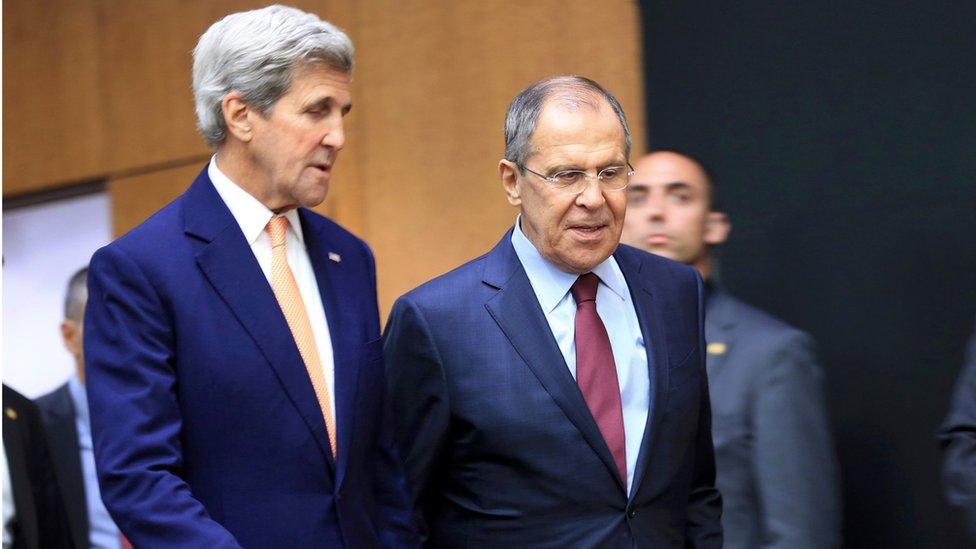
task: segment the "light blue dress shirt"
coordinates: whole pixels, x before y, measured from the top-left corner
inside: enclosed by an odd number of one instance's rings
[[[644,433],[648,415],[650,383],[646,350],[635,309],[627,283],[615,259],[611,256],[591,270],[600,278],[596,301],[597,311],[607,330],[615,362],[622,403],[625,435],[628,495],[632,489],[635,467]],[[575,334],[576,304],[569,290],[579,276],[561,270],[544,258],[520,230],[520,217],[516,222],[511,241],[545,315],[553,335],[572,375],[576,379]]]
[[[97,549],[119,549],[121,545],[119,531],[104,505],[100,495],[93,453],[88,404],[84,386],[76,376],[72,376],[68,382],[70,392],[74,405],[76,416],[76,424],[90,529],[89,536],[91,547]]]

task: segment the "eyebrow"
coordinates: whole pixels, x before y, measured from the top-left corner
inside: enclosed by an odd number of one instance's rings
[[[324,96],[306,104],[303,109],[323,108],[322,107],[337,105],[336,99],[332,96]],[[352,108],[352,102],[343,105],[341,109],[343,114],[348,114]]]
[[[572,170],[587,171],[577,165],[563,164],[558,164],[552,167],[546,169],[548,173],[556,173],[568,170]],[[625,161],[614,161],[597,167],[598,172],[609,167],[615,167],[626,166],[627,162]]]
[[[683,181],[673,181],[656,186],[662,186],[668,191],[684,189],[693,189],[692,185]],[[647,190],[654,186],[650,183],[638,181],[631,183],[628,187],[636,190]]]

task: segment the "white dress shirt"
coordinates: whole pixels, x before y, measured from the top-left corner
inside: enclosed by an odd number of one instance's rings
[[[632,488],[635,468],[647,421],[650,393],[650,383],[646,349],[627,283],[614,258],[611,256],[590,271],[600,278],[596,301],[597,311],[608,333],[613,354],[621,396],[625,437],[628,495]],[[516,221],[511,241],[545,315],[553,335],[572,375],[576,379],[575,333],[576,304],[569,290],[579,276],[561,270],[542,256],[521,230],[519,217]]]
[[[294,276],[309,318],[328,389],[333,419],[335,416],[334,364],[332,343],[323,304],[312,265],[305,246],[301,224],[297,209],[292,209],[281,215],[287,219],[286,244],[287,260]],[[208,174],[219,195],[238,223],[267,280],[271,285],[272,252],[270,238],[265,229],[269,221],[276,215],[258,200],[229,179],[217,166],[217,155],[213,156],[208,168]]]

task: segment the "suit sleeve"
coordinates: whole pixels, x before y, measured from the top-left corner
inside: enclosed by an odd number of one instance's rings
[[[942,478],[946,499],[961,515],[971,537],[976,540],[976,332],[968,345],[967,357],[956,385],[949,412],[939,432],[943,456]]]
[[[711,430],[711,413],[707,374],[705,368],[704,311],[704,292],[701,278],[696,274],[698,312],[697,310],[697,327],[699,335],[698,364],[700,371],[700,406],[694,453],[695,464],[689,500],[686,539],[686,548],[721,548],[723,543],[723,533],[721,524],[722,498],[715,484],[715,470],[714,451]]]
[[[380,421],[376,444],[377,450],[375,492],[375,497],[380,510],[380,516],[376,518],[380,524],[380,537],[383,546],[391,548],[418,547],[419,541],[406,484],[403,463],[395,445],[395,422],[389,397],[385,394],[378,404]],[[369,248],[363,243],[371,280],[372,296],[376,295],[376,281],[375,260]],[[377,307],[368,313],[372,324],[369,328],[369,333],[379,334],[378,318],[379,314]],[[385,373],[381,369],[379,375],[384,376],[381,385],[386,391]]]
[[[759,507],[764,510],[762,518],[766,540],[762,547],[819,549],[839,546],[840,511],[836,460],[822,388],[822,371],[815,358],[812,339],[800,332],[794,332],[781,342],[768,365],[761,370],[757,385],[752,392],[754,396],[753,421],[755,428],[755,454],[753,474],[757,480]]]
[[[397,430],[397,445],[405,461],[407,482],[411,494],[415,517],[423,539],[427,538],[427,522],[425,518],[425,502],[437,480],[435,473],[442,454],[449,426],[450,410],[446,380],[443,371],[442,362],[426,320],[418,307],[403,296],[395,303],[388,322],[384,339],[388,380]]]
[[[108,247],[93,255],[89,271],[89,298],[86,311],[84,340],[87,384],[95,456],[102,498],[117,525],[135,547],[175,547],[235,548],[240,546],[228,531],[212,519],[182,477],[181,424],[175,369],[178,365],[172,325],[161,299],[137,265],[120,250]]]

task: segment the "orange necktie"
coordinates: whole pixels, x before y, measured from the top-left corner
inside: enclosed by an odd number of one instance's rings
[[[271,241],[272,251],[272,287],[306,367],[326,424],[333,457],[336,457],[337,447],[336,429],[332,411],[329,391],[325,378],[308,314],[292,271],[289,266],[286,253],[286,233],[288,222],[285,217],[277,216],[271,219],[266,228]]]

